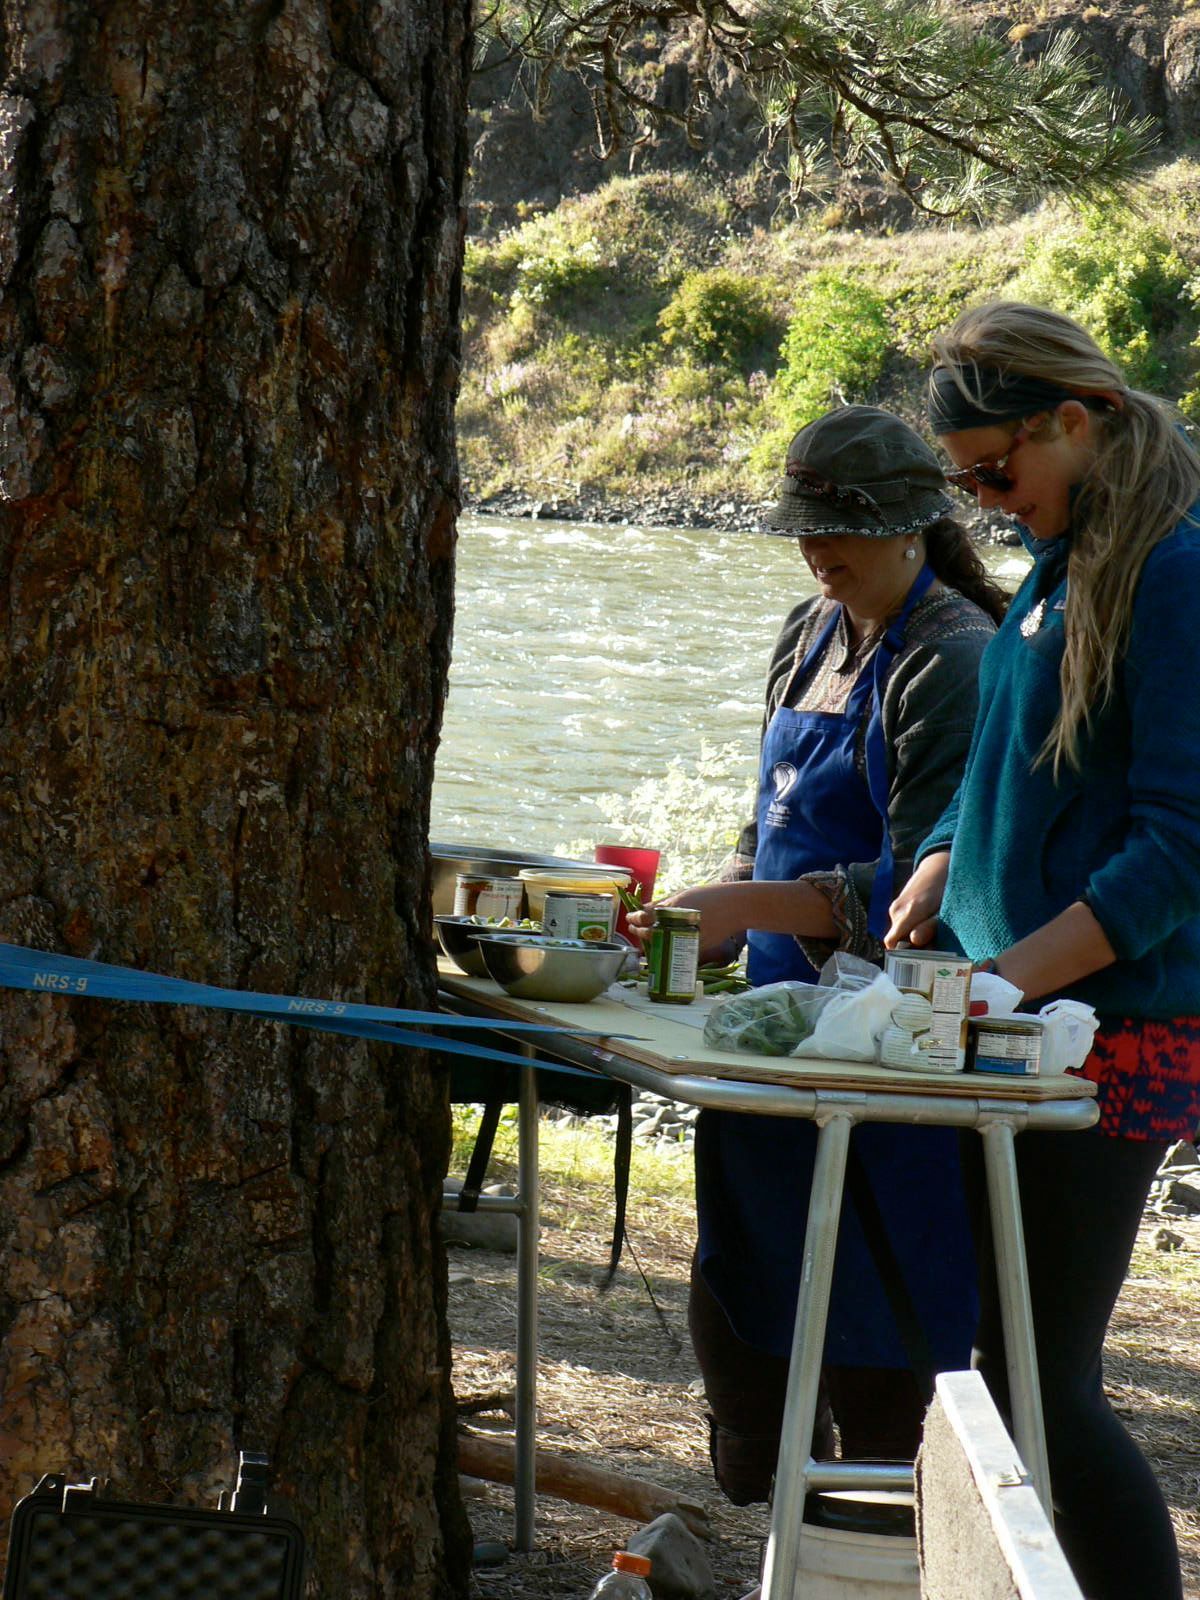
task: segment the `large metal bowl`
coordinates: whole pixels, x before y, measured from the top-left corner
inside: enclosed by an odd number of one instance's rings
[[[516,877],[522,868],[568,870],[572,876],[583,877],[612,878],[613,869],[593,862],[579,862],[557,856],[526,853],[516,850],[430,842],[429,847],[432,888],[432,909],[435,916],[453,914],[456,878],[459,873]]]
[[[632,953],[629,944],[612,942],[562,941],[545,937],[485,932],[483,939],[477,939],[488,975],[514,998],[563,1002],[582,1002],[592,1000],[614,982]]]
[[[444,953],[455,966],[466,975],[483,978],[488,976],[482,953],[481,943],[488,937],[517,932],[534,939],[544,937],[537,929],[491,929],[467,916],[437,915],[434,919],[438,939]]]

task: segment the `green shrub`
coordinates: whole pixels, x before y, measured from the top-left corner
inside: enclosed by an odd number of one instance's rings
[[[799,308],[791,321],[780,351],[780,364],[766,396],[766,409],[773,425],[751,454],[751,461],[756,470],[779,471],[787,445],[796,431],[840,401],[855,402],[865,399],[880,377],[892,343],[884,299],[865,284],[824,269],[805,282]]]
[[[1165,234],[1125,213],[1086,213],[1081,228],[1032,242],[1027,249],[1027,264],[1007,288],[1006,297],[1033,300],[1063,311],[1084,325],[1136,386],[1153,388],[1163,383],[1172,364],[1169,344],[1176,343],[1181,318],[1194,322],[1194,306],[1188,289],[1189,269]]]
[[[517,279],[512,298],[514,302],[523,302],[543,307],[560,313],[574,301],[604,293],[610,285],[612,275],[610,266],[602,260],[600,247],[594,238],[587,238],[577,243],[562,241],[548,242],[548,247],[540,251],[530,250],[522,255],[517,265]]]
[[[915,361],[924,369],[929,361],[930,345],[934,334],[949,327],[966,307],[1000,295],[1008,274],[1002,261],[981,259],[976,255],[945,259],[934,274],[927,271],[898,285],[887,297],[888,313],[896,348],[901,355]]]
[[[712,269],[686,273],[678,289],[658,318],[664,345],[677,345],[702,361],[739,368],[752,363],[775,329],[769,294],[760,280],[722,269]]]
[[[713,402],[721,386],[715,380],[711,369],[687,361],[664,368],[660,376],[660,392],[667,401],[685,406],[695,402]]]

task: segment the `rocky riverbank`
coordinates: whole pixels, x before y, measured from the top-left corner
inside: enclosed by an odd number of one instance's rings
[[[692,494],[685,490],[659,489],[640,497],[608,496],[592,489],[564,485],[541,492],[511,487],[476,499],[467,494],[463,510],[475,515],[664,528],[710,528],[727,532],[760,530],[772,502]],[[1017,546],[1021,541],[1008,519],[997,513],[973,513],[964,501],[962,519],[978,542],[987,545]]]

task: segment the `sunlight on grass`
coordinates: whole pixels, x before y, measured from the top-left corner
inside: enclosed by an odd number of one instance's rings
[[[869,400],[923,425],[922,391],[930,337],[970,303],[1008,294],[1044,300],[1077,316],[1141,380],[1200,417],[1200,165],[1186,157],[1153,170],[1138,190],[1136,213],[1049,203],[1017,218],[982,227],[918,227],[882,234],[840,228],[831,214],[779,220],[770,227],[736,227],[724,196],[701,175],[620,178],[496,236],[469,241],[467,256],[464,388],[458,414],[462,457],[475,494],[540,483],[561,490],[589,486],[615,494],[670,487],[695,495],[768,492],[776,455],[798,422],[834,403]],[[860,358],[849,362],[849,344],[866,339]]]
[[[542,1117],[539,1129],[539,1164],[543,1183],[557,1183],[583,1193],[593,1189],[598,1200],[611,1195],[613,1179],[614,1140],[601,1129],[587,1124],[567,1128]],[[691,1149],[681,1144],[660,1139],[644,1145],[634,1140],[630,1180],[630,1205],[650,1200],[689,1209],[693,1203],[693,1173]],[[481,1107],[471,1105],[453,1106],[453,1149],[451,1172],[466,1168],[480,1120]],[[492,1166],[494,1173],[508,1178],[515,1174],[518,1141],[516,1105],[504,1107],[494,1147]]]
[[[1129,1281],[1160,1288],[1171,1295],[1173,1301],[1181,1307],[1200,1310],[1200,1277],[1195,1254],[1189,1250],[1170,1252],[1159,1251],[1150,1244],[1139,1243],[1135,1248],[1130,1267]]]

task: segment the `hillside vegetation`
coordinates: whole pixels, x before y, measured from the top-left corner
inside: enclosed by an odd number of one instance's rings
[[[1166,395],[1200,421],[1200,164],[1186,156],[1160,168],[1140,189],[1132,206],[1070,211],[1059,204],[993,227],[868,232],[848,229],[838,207],[769,226],[747,224],[703,173],[654,173],[617,179],[546,212],[534,211],[498,237],[468,243],[466,265],[466,366],[458,419],[464,475],[474,503],[514,488],[571,500],[671,494],[759,499],[768,491],[792,432],[832,404],[847,401],[886,404],[921,425],[921,387],[930,335],[968,304],[1000,295],[1036,299],[1076,315],[1125,368],[1132,383]]]

